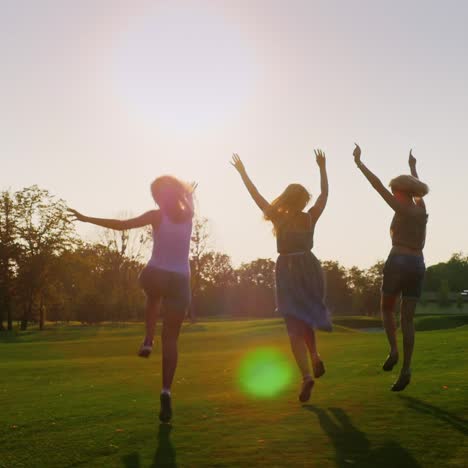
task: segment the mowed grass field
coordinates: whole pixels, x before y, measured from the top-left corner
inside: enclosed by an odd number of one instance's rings
[[[210,322],[184,326],[180,341],[180,360],[173,390],[174,416],[172,425],[160,425],[157,419],[161,373],[160,345],[148,361],[135,357],[143,331],[142,325],[52,328],[43,332],[33,331],[17,335],[0,334],[0,467],[151,467],[168,466],[191,467],[244,467],[257,466],[280,467],[468,467],[468,380],[467,359],[468,325],[418,332],[412,383],[402,394],[388,391],[398,372],[384,373],[379,368],[388,350],[383,333],[368,333],[338,326],[333,333],[318,335],[320,350],[327,368],[326,376],[317,381],[310,404],[302,405],[296,400],[301,378],[293,366],[293,382],[273,399],[255,399],[241,391],[237,378],[240,362],[251,350],[271,346],[290,356],[286,334],[281,320],[236,322]]]

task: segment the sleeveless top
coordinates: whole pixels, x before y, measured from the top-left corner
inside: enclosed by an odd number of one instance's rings
[[[393,247],[404,247],[416,250],[421,250],[425,247],[426,231],[428,216],[425,212],[418,212],[414,213],[395,213],[391,224],[390,231]]]
[[[309,229],[304,231],[294,230],[290,226],[286,225],[280,228],[276,235],[277,251],[280,254],[286,254],[302,253],[310,251],[313,247],[313,240],[315,227],[315,223],[312,221],[312,217],[308,213],[309,219]]]
[[[153,246],[152,255],[147,265],[149,267],[167,271],[174,272],[184,275],[190,275],[190,268],[189,257],[192,228],[192,218],[182,223],[173,223],[161,210],[161,221],[158,229],[153,228]]]

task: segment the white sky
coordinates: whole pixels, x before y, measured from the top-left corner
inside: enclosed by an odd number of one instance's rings
[[[329,204],[316,229],[316,254],[322,259],[336,259],[347,266],[367,266],[386,256],[390,246],[388,228],[392,213],[355,168],[351,156],[354,140],[362,144],[364,161],[385,181],[407,170],[407,155],[411,146],[419,162],[420,175],[432,188],[427,200],[430,217],[426,255],[428,264],[446,260],[454,251],[467,250],[468,219],[466,206],[468,102],[468,4],[460,1],[249,1],[41,0],[0,0],[0,189],[38,185],[67,200],[70,205],[92,216],[112,217],[123,211],[138,213],[153,207],[148,185],[158,175],[167,173],[198,182],[199,213],[211,219],[215,247],[231,255],[236,264],[260,257],[275,257],[275,239],[228,162],[232,152],[240,153],[254,182],[267,198],[274,198],[290,182],[304,183],[315,196],[319,188],[318,172],[313,157],[313,147],[323,148],[327,153],[330,184]],[[84,236],[97,236],[95,228],[81,227]]]

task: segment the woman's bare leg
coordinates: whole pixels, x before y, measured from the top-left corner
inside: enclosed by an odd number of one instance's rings
[[[168,310],[163,322],[162,335],[162,381],[163,391],[170,391],[177,365],[178,359],[178,349],[177,344],[181,326],[184,319],[184,314],[182,314]]]
[[[310,398],[314,383],[311,375],[309,361],[308,351],[305,338],[306,326],[302,321],[293,317],[289,316],[286,319],[291,349],[303,378],[303,381],[301,391],[299,395],[299,400],[303,403],[307,402]]]
[[[310,378],[310,369],[305,338],[305,325],[298,319],[292,316],[286,316],[285,319],[292,352],[303,378]]]
[[[417,301],[413,299],[409,299],[403,298],[401,305],[401,325],[403,337],[403,363],[401,371],[402,374],[406,374],[410,372],[415,339],[414,317]]]
[[[394,312],[395,304],[398,296],[392,296],[382,295],[381,304],[381,308],[383,323],[389,344],[390,348],[390,357],[398,357],[397,333],[397,329]]]
[[[305,327],[305,342],[309,351],[311,359],[313,364],[316,365],[320,362],[320,357],[317,350],[316,337],[315,331],[311,328],[309,327]]]
[[[302,336],[293,336],[289,335],[291,349],[302,376],[304,379],[311,378],[310,368],[307,350],[306,344]]]
[[[159,315],[161,303],[161,298],[156,298],[158,299],[148,297],[146,302],[145,317],[145,324],[146,328],[145,343],[150,346],[153,342],[154,338],[157,319]]]

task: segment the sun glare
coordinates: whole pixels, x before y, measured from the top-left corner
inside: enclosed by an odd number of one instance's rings
[[[127,30],[121,34],[115,46],[114,71],[117,96],[125,100],[130,111],[163,127],[178,131],[197,130],[218,123],[240,109],[253,91],[256,72],[255,57],[252,47],[248,46],[239,27],[222,15],[215,12],[188,6],[180,7],[168,5],[146,10],[143,15],[134,18]]]

